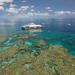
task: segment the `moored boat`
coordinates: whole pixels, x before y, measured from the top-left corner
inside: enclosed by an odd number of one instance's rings
[[[38,29],[44,27],[42,25],[38,25],[34,23],[32,23],[22,26],[22,30],[31,29]]]

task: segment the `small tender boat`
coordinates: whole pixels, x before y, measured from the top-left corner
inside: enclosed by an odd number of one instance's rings
[[[31,29],[36,29],[44,27],[42,25],[38,25],[33,23],[32,23],[22,26],[22,30]]]
[[[71,26],[73,24],[68,24],[66,25]]]

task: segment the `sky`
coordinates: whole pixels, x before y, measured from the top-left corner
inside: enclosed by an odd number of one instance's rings
[[[18,20],[26,19],[31,17],[44,18],[71,18],[69,17],[74,18],[75,16],[75,0],[0,0],[0,22],[3,21],[7,20],[11,20],[13,23],[14,19],[15,21]]]

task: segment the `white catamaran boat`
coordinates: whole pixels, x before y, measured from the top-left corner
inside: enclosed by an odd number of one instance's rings
[[[38,29],[44,27],[42,25],[38,25],[33,23],[32,23],[22,26],[22,30],[29,29]]]

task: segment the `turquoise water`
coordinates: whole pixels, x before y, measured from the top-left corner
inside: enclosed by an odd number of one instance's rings
[[[68,52],[73,55],[75,55],[75,34],[73,33],[67,32],[63,32],[51,31],[46,29],[42,29],[42,32],[33,32],[33,29],[32,32],[30,30],[24,31],[21,30],[19,31],[14,32],[12,35],[8,34],[11,35],[7,37],[5,41],[1,42],[0,43],[0,50],[7,50],[12,47],[17,48],[19,48],[20,45],[18,45],[18,41],[21,40],[22,43],[23,41],[23,44],[28,46],[31,50],[31,52],[36,53],[37,51],[38,46],[37,48],[36,45],[37,44],[39,40],[43,40],[45,43],[44,47],[48,48],[49,45],[55,44],[64,46],[64,48],[67,48]],[[22,55],[20,54],[22,53],[25,53],[23,49],[22,52],[18,54]],[[11,43],[13,43],[13,45],[8,45]],[[26,39],[22,37],[28,37]],[[17,38],[20,37],[22,38]],[[37,31],[39,31],[38,29]],[[43,46],[42,47],[43,49]]]

